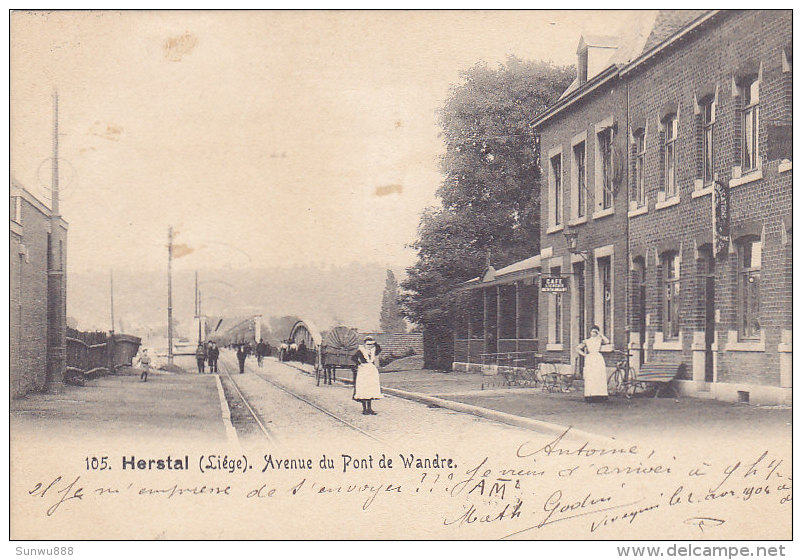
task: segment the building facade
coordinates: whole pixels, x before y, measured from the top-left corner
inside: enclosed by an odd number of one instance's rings
[[[64,220],[12,179],[10,191],[10,391],[12,398],[23,396],[29,392],[46,390],[50,385],[63,382],[66,363],[66,282],[65,276],[67,232],[68,226]]]
[[[581,366],[576,348],[587,337],[592,326],[597,325],[611,343],[601,348],[611,365],[615,365],[612,350],[625,346],[626,258],[627,193],[626,182],[626,91],[617,76],[617,67],[610,59],[620,48],[619,39],[612,37],[583,37],[578,48],[577,79],[566,94],[531,124],[540,139],[541,163],[546,179],[541,186],[541,278],[560,278],[555,292],[542,291],[539,318],[541,336],[539,350],[545,361],[562,364],[561,369],[569,371]],[[606,61],[606,66],[598,62],[600,58]]]
[[[791,331],[792,327],[791,242],[792,169],[790,148],[791,112],[791,47],[792,21],[790,11],[708,11],[684,25],[667,41],[653,46],[619,72],[629,92],[630,190],[629,224],[631,281],[630,346],[641,361],[681,365],[682,390],[689,395],[735,401],[791,404]]]
[[[458,316],[455,368],[470,369],[480,346],[486,357],[503,352],[501,324],[512,308],[503,304],[501,290],[510,272],[526,271],[540,289],[531,298],[536,327],[533,344],[539,357],[569,370],[577,366],[576,346],[595,323],[612,342],[602,350],[611,366],[618,350],[629,350],[634,369],[653,363],[677,366],[680,390],[689,395],[733,401],[791,404],[792,263],[791,164],[792,84],[791,11],[664,10],[645,15],[632,26],[630,37],[582,37],[578,50],[577,79],[554,105],[533,120],[544,178],[541,187],[541,250],[538,255],[497,272],[491,269],[463,286],[467,319]],[[516,320],[531,313],[517,303]]]

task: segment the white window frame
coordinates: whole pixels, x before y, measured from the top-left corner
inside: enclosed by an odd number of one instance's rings
[[[631,210],[636,210],[648,206],[646,191],[646,176],[645,171],[647,138],[647,129],[645,128],[633,135],[633,140],[636,148],[635,153],[635,186],[636,196],[631,205]],[[642,147],[640,144],[642,140]]]
[[[602,285],[599,264],[599,259],[609,256],[610,262],[610,332],[602,333],[610,340],[610,344],[602,346],[602,351],[613,351],[615,324],[615,257],[614,244],[605,246],[594,249],[593,269],[594,273],[593,283],[594,297],[594,323],[602,328],[603,320],[603,300]]]
[[[745,84],[741,88],[741,92],[743,103],[740,117],[741,121],[741,172],[745,174],[758,170],[761,167],[760,162],[759,143],[760,133],[760,97],[761,81],[759,76],[753,80]],[[752,121],[752,132],[751,136],[753,145],[751,157],[749,162],[747,162],[746,149],[747,139],[746,124],[748,119]],[[757,99],[753,99],[753,96],[749,96],[749,104],[746,103],[747,95],[754,84],[756,86],[757,94]]]
[[[14,211],[14,215],[11,220],[22,226],[22,196],[14,196],[15,201],[14,204],[15,209]]]
[[[562,153],[562,145],[549,151],[548,156],[548,211],[549,213],[547,234],[558,232],[563,230],[565,220],[563,203],[565,190],[564,179],[564,159]],[[553,160],[558,157],[560,158],[560,187],[560,200],[556,200],[556,178],[554,172]],[[556,218],[558,210],[561,219],[560,223],[556,223],[555,216]]]
[[[746,311],[743,307],[744,295],[747,288],[744,281],[745,276],[752,277],[756,271],[759,279],[760,285],[757,296],[758,314],[758,321],[760,317],[760,309],[762,302],[763,271],[762,262],[764,258],[763,253],[764,244],[762,236],[755,238],[747,238],[736,241],[737,261],[737,287],[736,291],[737,295],[736,309],[737,319],[737,341],[753,342],[759,341],[765,328],[761,324],[759,332],[750,336],[746,334],[743,325]],[[743,260],[743,252],[746,245],[756,243],[760,245],[758,255],[760,265],[756,266],[744,267]]]
[[[661,257],[663,279],[663,291],[661,300],[662,312],[662,323],[660,326],[663,341],[672,341],[681,340],[682,336],[682,331],[680,322],[681,316],[682,294],[682,255],[680,251],[664,253]],[[672,300],[672,307],[675,311],[677,316],[677,321],[676,328],[677,332],[676,336],[671,336],[670,332],[667,333],[668,327],[668,323],[670,322],[669,301],[667,294],[667,287],[669,283],[669,277],[672,285],[676,284],[678,287],[678,295],[676,299]],[[666,263],[675,259],[677,260],[677,277],[669,276],[670,271]]]
[[[678,157],[679,117],[678,113],[674,113],[666,116],[662,123],[663,133],[663,183],[660,188],[663,194],[663,200],[670,200],[677,197],[679,192],[677,176],[679,165]],[[673,182],[669,177],[669,161],[673,166]],[[671,151],[671,156],[669,156],[669,147]]]
[[[712,186],[715,175],[715,144],[714,137],[717,109],[717,100],[714,96],[700,106],[700,110],[702,127],[702,187]],[[710,109],[710,121],[706,120],[708,106]],[[710,165],[709,174],[709,178],[707,172],[708,163]],[[710,156],[708,162],[708,151]]]
[[[755,151],[756,163],[754,169],[744,169],[743,163],[745,135],[744,124],[744,113],[747,106],[742,103],[740,111],[736,118],[741,119],[741,146],[739,158],[733,165],[731,169],[730,187],[735,187],[762,179],[763,177],[762,159],[760,155],[760,122],[761,118],[760,111],[760,99],[750,106],[757,105],[758,109],[757,118],[756,137],[757,143]],[[747,85],[742,82],[739,83],[734,75],[732,81],[732,96],[744,96]],[[758,97],[762,88],[763,74],[763,66],[761,62],[757,76],[754,80],[749,82],[749,86],[756,81],[758,85]]]
[[[570,225],[578,225],[586,222],[588,212],[587,203],[588,199],[587,162],[587,132],[585,131],[573,137],[571,141],[571,192],[570,196],[571,208],[571,216]],[[576,157],[576,148],[581,144],[583,145],[584,159],[584,174],[583,178],[584,186],[580,187],[580,177],[577,158]],[[582,207],[580,207],[580,194],[584,195]],[[580,193],[580,189],[584,190],[584,193]],[[582,215],[579,214],[581,209]]]
[[[614,119],[612,115],[595,124],[594,161],[594,209],[593,218],[598,219],[614,213],[615,199],[612,192],[612,185],[610,185],[611,204],[609,208],[603,208],[604,186],[603,167],[600,147],[599,136],[603,133],[610,132],[611,136],[610,140],[611,162],[611,183],[615,164],[615,154],[614,148],[615,142]]]

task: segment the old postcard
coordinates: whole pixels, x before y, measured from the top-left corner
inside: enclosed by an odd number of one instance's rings
[[[792,537],[792,13],[773,10],[498,11],[200,11],[17,11],[10,13],[10,537],[19,540],[667,540],[645,556],[706,555],[719,540],[784,541]],[[726,555],[785,555],[785,544],[749,543]]]

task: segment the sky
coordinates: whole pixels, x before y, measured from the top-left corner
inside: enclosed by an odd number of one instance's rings
[[[168,226],[174,226],[181,268],[230,268],[314,265],[325,267],[357,262],[403,267],[415,262],[414,243],[421,210],[436,203],[435,192],[441,181],[437,160],[443,151],[436,116],[461,72],[481,60],[495,66],[510,56],[572,65],[581,32],[614,34],[633,17],[628,12],[470,11],[425,12],[349,11],[307,12],[108,11],[104,12],[14,12],[11,18],[11,176],[49,204],[54,87],[59,97],[61,212],[69,224],[68,271],[164,269]]]

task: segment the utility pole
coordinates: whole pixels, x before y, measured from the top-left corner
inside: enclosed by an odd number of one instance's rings
[[[167,309],[168,313],[168,364],[173,366],[173,331],[172,308],[172,264],[173,242],[173,229],[171,225],[168,230],[168,305]]]
[[[198,273],[196,270],[195,275],[195,316],[198,322],[198,342],[200,345],[203,341],[202,322],[202,313],[201,292],[199,289]]]
[[[53,135],[51,180],[50,231],[48,235],[47,260],[47,335],[47,366],[45,383],[49,388],[51,384],[55,389],[63,383],[66,366],[66,294],[65,290],[63,245],[64,239],[63,230],[64,226],[60,213],[59,160],[59,101],[57,92],[54,88],[52,96],[53,102]]]
[[[110,273],[110,304],[111,326],[111,334],[114,335],[115,329],[114,304],[114,296],[113,273],[113,269]]]

